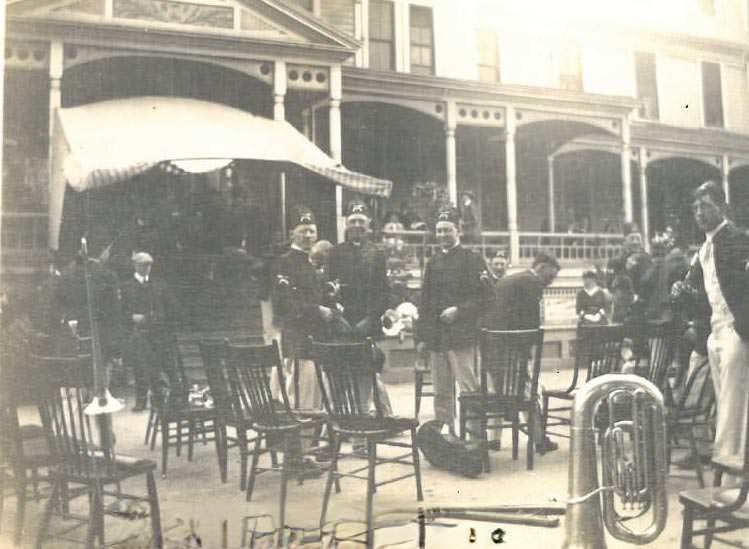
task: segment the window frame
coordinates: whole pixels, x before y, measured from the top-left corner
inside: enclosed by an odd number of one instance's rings
[[[408,43],[410,73],[435,76],[436,62],[436,54],[434,27],[434,13],[432,7],[413,4],[409,4],[409,8],[408,12],[409,18],[409,45]],[[414,17],[414,13],[420,11],[423,13],[428,13],[430,26],[428,27],[430,39],[428,43],[419,41],[415,42],[414,38],[415,30],[420,30],[428,28],[424,26],[414,27],[413,23]],[[421,63],[414,63],[414,48],[421,50],[428,50],[430,53],[430,65],[425,65]],[[418,67],[421,69],[414,72],[414,67]]]
[[[702,103],[702,122],[704,127],[708,128],[725,129],[725,104],[723,97],[722,66],[720,62],[700,60],[700,76],[701,84],[700,88]],[[716,88],[717,94],[713,96],[718,100],[719,110],[719,118],[714,121],[708,119],[708,99],[706,75],[705,71],[707,67],[715,67],[717,71],[717,84]]]
[[[655,112],[648,113],[646,105],[644,105],[638,110],[638,114],[641,119],[657,121],[660,119],[660,109],[658,87],[658,80],[657,57],[656,52],[638,50],[634,52],[634,67],[635,75],[636,97],[640,100],[646,99],[641,88],[640,70],[638,60],[647,56],[652,59],[652,68],[653,72],[652,77],[654,88],[654,103],[651,109]]]
[[[368,39],[368,52],[367,67],[373,70],[386,71],[392,71],[396,70],[396,23],[395,2],[388,0],[369,0],[368,11],[368,26],[369,30]],[[373,6],[377,6],[382,8],[386,7],[390,18],[390,24],[391,36],[387,39],[377,36],[373,38],[372,33],[373,26],[372,21]],[[373,44],[385,44],[389,46],[390,53],[387,67],[378,66],[373,67],[372,60]],[[384,13],[384,10],[377,13]]]
[[[501,82],[501,73],[500,64],[501,60],[499,44],[499,36],[497,32],[489,29],[478,29],[477,37],[478,45],[478,79],[482,82]],[[494,64],[488,64],[484,63],[484,58],[482,45],[485,44],[486,35],[491,35],[493,47]],[[486,79],[482,77],[482,69],[490,69],[494,71],[494,75],[492,79]]]

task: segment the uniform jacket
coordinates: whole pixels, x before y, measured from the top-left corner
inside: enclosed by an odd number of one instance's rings
[[[130,328],[134,327],[132,320],[132,314],[146,314],[146,323],[138,326],[148,331],[161,330],[168,327],[168,323],[178,320],[179,312],[175,302],[164,285],[157,281],[153,281],[149,276],[149,282],[141,283],[132,277],[121,285],[120,291],[121,307],[123,318],[123,325]]]
[[[330,252],[328,274],[330,280],[339,280],[341,284],[340,303],[344,307],[343,316],[353,328],[364,319],[370,320],[368,333],[359,335],[378,336],[382,335],[380,319],[387,307],[389,289],[386,272],[386,259],[384,253],[368,240],[357,246],[347,241],[334,247]]]
[[[749,234],[743,229],[737,227],[729,222],[714,236],[713,243],[714,260],[721,291],[725,300],[735,319],[735,330],[743,340],[749,340],[749,272],[747,266],[749,259]],[[704,287],[704,278],[701,264],[698,257],[693,261],[687,276],[687,284],[697,290],[697,308],[710,310]]]
[[[479,320],[493,299],[492,283],[490,277],[483,275],[486,271],[486,264],[480,256],[461,246],[457,246],[446,252],[438,249],[425,267],[418,323],[416,329],[416,340],[424,342],[429,350],[437,351],[464,347],[475,343]],[[449,325],[442,323],[439,318],[443,310],[454,305],[458,308],[457,320]]]
[[[308,336],[312,336],[317,339],[324,335],[324,324],[320,316],[319,307],[322,303],[322,290],[314,266],[310,263],[308,253],[292,248],[276,260],[273,270],[272,295],[274,317],[282,330],[284,355],[293,356],[302,350]]]
[[[496,299],[492,308],[487,315],[483,323],[486,328],[493,330],[519,330],[538,329],[540,325],[540,302],[542,298],[544,287],[539,278],[529,271],[525,271],[507,276],[498,281],[496,285]]]

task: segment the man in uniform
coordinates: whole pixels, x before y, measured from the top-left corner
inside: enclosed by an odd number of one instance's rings
[[[317,240],[317,228],[313,213],[305,206],[297,206],[294,211],[292,224],[291,243],[290,249],[276,260],[273,271],[273,296],[274,318],[280,325],[284,358],[297,363],[299,399],[293,403],[298,408],[312,410],[320,409],[321,403],[321,396],[313,362],[307,359],[305,349],[309,335],[318,340],[327,337],[327,328],[333,320],[334,314],[332,309],[323,305],[322,287],[318,278],[315,268],[310,261],[309,252]],[[295,388],[288,393],[296,400]]]
[[[342,315],[351,330],[350,334],[333,334],[361,338],[367,337],[378,338],[382,336],[381,317],[387,308],[389,288],[386,271],[386,259],[384,253],[369,241],[371,221],[368,208],[365,203],[355,200],[350,203],[347,209],[346,226],[346,240],[333,248],[330,253],[328,267],[328,279],[340,283],[340,303],[343,308]],[[389,413],[389,401],[384,385],[379,382],[377,389],[382,403]],[[371,388],[368,382],[362,388],[365,394],[370,394]]]
[[[435,229],[436,240],[439,246],[425,268],[418,324],[415,335],[417,353],[428,352],[435,394],[434,405],[436,418],[448,426],[450,433],[454,436],[455,399],[453,378],[457,381],[461,392],[476,392],[480,387],[473,370],[478,321],[493,296],[483,279],[487,277],[485,261],[479,256],[460,245],[460,221],[458,211],[453,207],[445,207],[438,213]],[[469,426],[471,431],[477,430],[478,424]]]
[[[692,263],[685,282],[676,282],[674,289],[675,298],[687,295],[708,306],[702,308],[709,311],[711,331],[707,341],[707,350],[716,396],[717,412],[713,459],[722,462],[736,458],[743,459],[744,442],[749,394],[749,233],[737,227],[725,218],[725,196],[720,185],[713,181],[708,181],[694,190],[692,207],[697,225],[706,233],[706,239]]]
[[[133,368],[136,386],[136,400],[133,412],[143,411],[146,407],[149,386],[154,391],[161,388],[159,384],[171,382],[174,375],[173,339],[168,322],[174,320],[177,313],[175,303],[170,299],[164,286],[152,280],[151,273],[153,262],[152,256],[145,252],[136,252],[132,257],[134,272],[131,278],[122,284],[120,291],[123,322],[125,330],[126,345],[123,349],[123,359],[125,364]],[[167,378],[161,378],[162,372]]]

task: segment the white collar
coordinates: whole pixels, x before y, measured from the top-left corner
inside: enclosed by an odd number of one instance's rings
[[[442,248],[440,248],[442,252],[446,254],[447,253],[452,250],[456,248],[460,245],[460,240],[458,237],[455,244],[449,248],[440,247]]]
[[[722,222],[714,229],[709,232],[705,232],[706,240],[712,242],[716,234],[726,225],[727,225],[727,219],[724,218]]]
[[[307,251],[303,249],[299,246],[293,243],[292,243],[290,247],[291,249],[303,252],[303,253],[308,254],[308,251]]]
[[[135,279],[140,283],[142,284],[148,282],[148,277],[146,276],[144,276],[139,273],[135,272],[134,275]]]
[[[599,286],[596,286],[590,290],[586,289],[588,288],[583,287],[583,289],[587,295],[592,296],[600,290]]]

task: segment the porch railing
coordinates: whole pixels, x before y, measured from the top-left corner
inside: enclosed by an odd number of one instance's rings
[[[619,253],[623,239],[622,235],[616,235],[601,233],[562,233],[520,232],[519,237],[519,256],[521,260],[531,260],[540,249],[550,252],[558,259],[563,262],[585,262],[604,261],[614,257]]]

